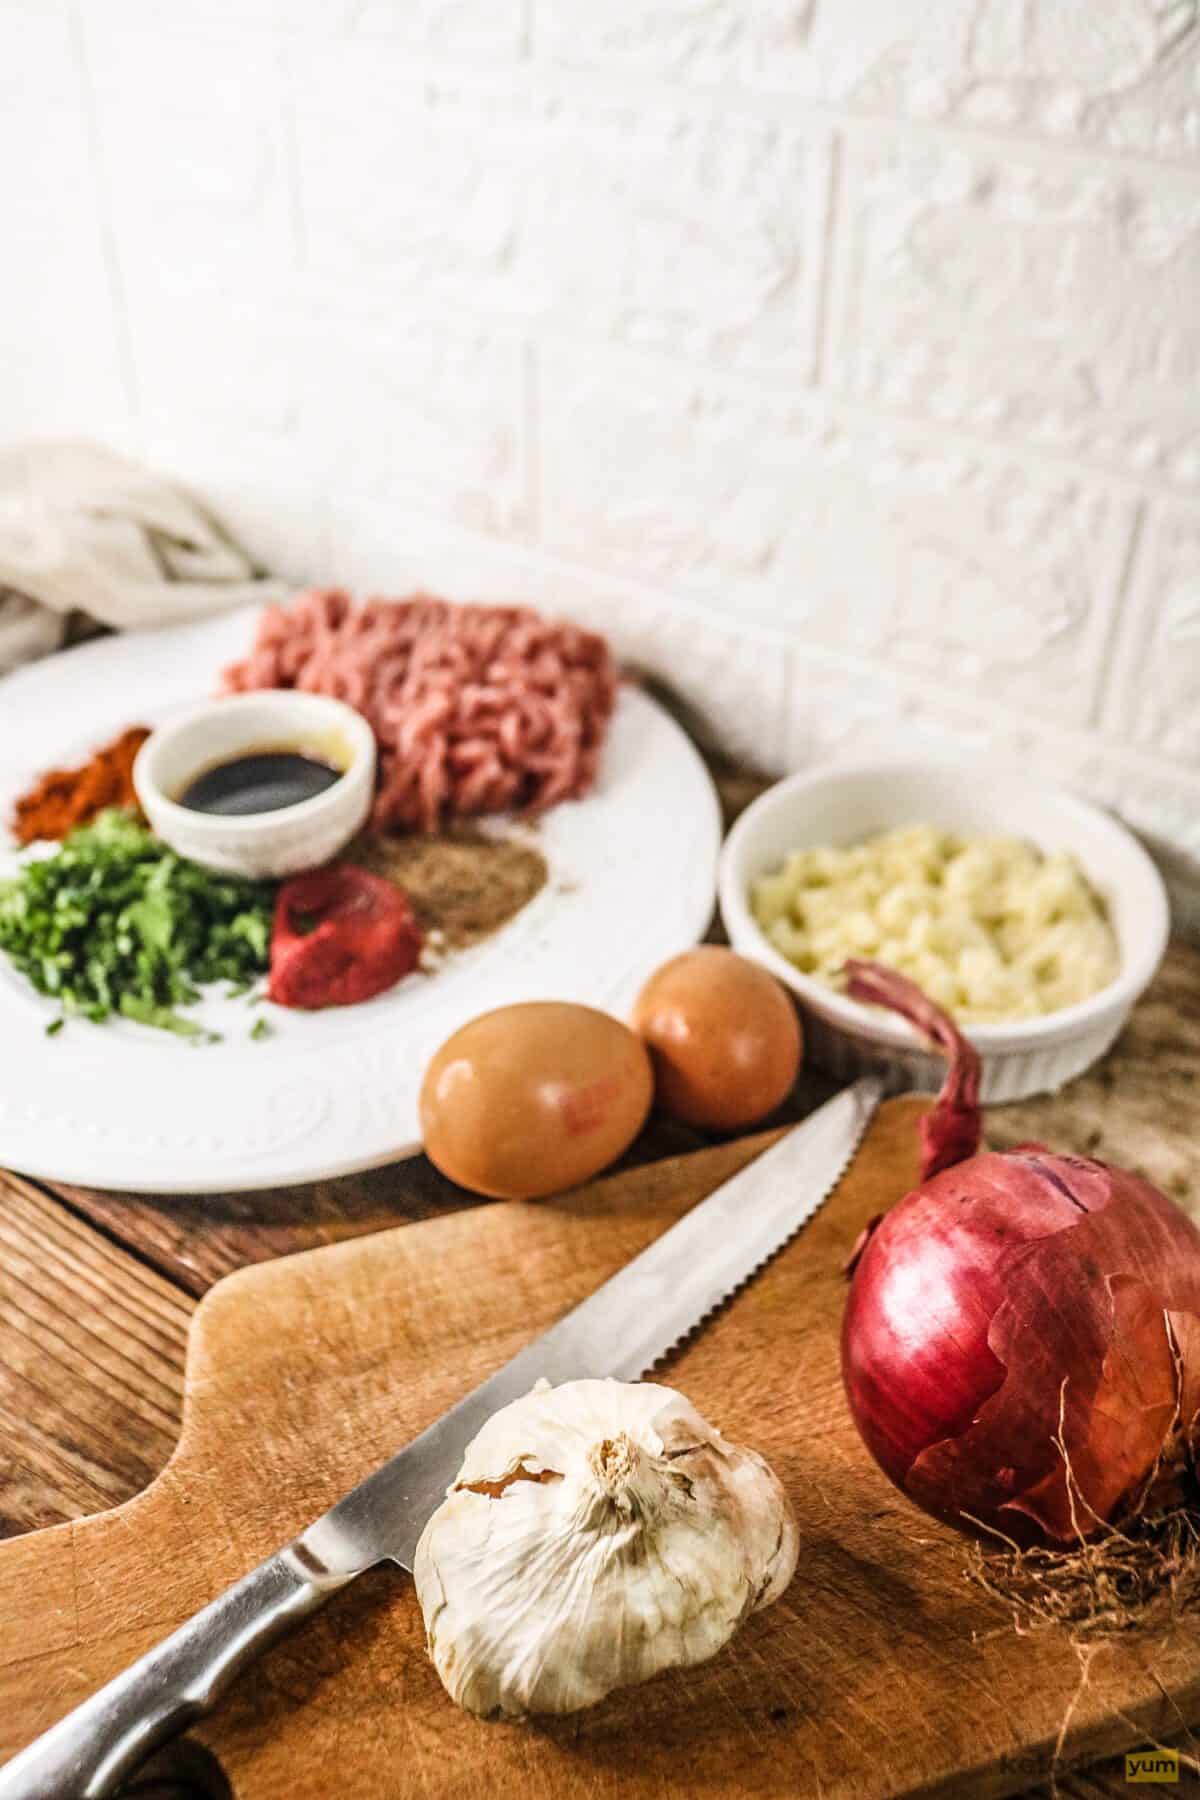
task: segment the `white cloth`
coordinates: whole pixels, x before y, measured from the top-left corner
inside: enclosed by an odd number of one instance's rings
[[[70,612],[81,612],[113,628],[135,628],[184,619],[286,594],[289,585],[268,579],[204,507],[180,487],[108,451],[85,444],[43,442],[0,451],[0,673],[60,645]]]

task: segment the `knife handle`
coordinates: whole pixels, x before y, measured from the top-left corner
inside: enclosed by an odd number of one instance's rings
[[[331,1575],[290,1545],[256,1567],[0,1769],[0,1800],[107,1800],[130,1773],[163,1742],[185,1730],[192,1721],[210,1710],[241,1670],[296,1623],[319,1607],[353,1576]]]

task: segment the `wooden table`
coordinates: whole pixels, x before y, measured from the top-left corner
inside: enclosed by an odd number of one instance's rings
[[[114,1506],[144,1487],[167,1460],[178,1430],[185,1341],[190,1317],[208,1286],[242,1265],[477,1203],[443,1179],[422,1156],[362,1175],[267,1193],[155,1199],[54,1185],[0,1172],[0,1535],[12,1535]],[[1104,1063],[1062,1094],[991,1113],[988,1138],[998,1146],[1033,1138],[1135,1167],[1200,1213],[1200,950],[1176,943],[1117,1047]],[[130,1789],[143,1799],[200,1800],[222,1792],[218,1778],[184,1747],[165,1756],[157,1772]],[[713,1139],[669,1123],[652,1122],[626,1159],[634,1165],[698,1147]],[[1129,1792],[1119,1763],[1059,1781],[1062,1800],[1094,1800]],[[726,817],[732,817],[762,784],[717,768]],[[805,1075],[781,1117],[801,1116],[831,1090],[820,1076]]]

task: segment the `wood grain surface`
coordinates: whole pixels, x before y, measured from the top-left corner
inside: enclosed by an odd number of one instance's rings
[[[182,1362],[193,1303],[166,1280],[111,1243],[31,1184],[7,1175],[0,1186],[0,1445],[0,1526],[5,1534],[115,1505],[147,1484],[161,1468],[176,1442],[182,1396]]]
[[[89,1514],[137,1494],[167,1458],[178,1434],[185,1327],[198,1298],[221,1276],[244,1265],[475,1205],[419,1157],[373,1173],[264,1195],[158,1199],[43,1187],[0,1174],[0,1538]],[[1059,1094],[989,1113],[989,1138],[998,1145],[1034,1138],[1143,1169],[1193,1211],[1200,1212],[1200,949],[1177,941],[1114,1049],[1100,1066]],[[209,1800],[222,1792],[198,1745],[187,1743],[164,1757],[164,1769],[137,1782],[138,1800]],[[1129,1792],[1120,1758],[1055,1780],[1061,1800],[1112,1800]],[[629,1167],[704,1146],[709,1140],[684,1128],[653,1120],[626,1160]],[[762,790],[762,780],[710,756],[727,823]],[[828,1092],[828,1084],[808,1074],[779,1118],[799,1117]],[[22,1615],[40,1643],[46,1636],[38,1606],[26,1596]],[[0,1578],[0,1618],[9,1610],[7,1582],[20,1580],[11,1555]],[[348,1792],[333,1773],[308,1790],[314,1799]],[[1049,1787],[1037,1786],[1028,1800],[1047,1800]],[[48,1594],[44,1618],[52,1618],[55,1596]],[[119,1379],[109,1374],[117,1351]]]
[[[420,1618],[407,1578],[383,1570],[363,1580],[270,1657],[199,1734],[228,1772],[239,1800],[463,1795],[488,1790],[535,1799],[684,1794],[997,1796],[1017,1792],[1044,1774],[1064,1714],[1075,1704],[1064,1752],[1067,1764],[1174,1731],[1200,1711],[1200,1661],[1191,1632],[1102,1655],[1081,1694],[1075,1656],[1058,1635],[1021,1639],[964,1580],[961,1543],[904,1504],[863,1453],[841,1401],[836,1352],[844,1257],[864,1219],[897,1196],[914,1174],[913,1100],[886,1108],[837,1194],[794,1244],[677,1357],[667,1376],[731,1435],[761,1447],[780,1471],[800,1515],[803,1551],[793,1588],[705,1669],[665,1677],[570,1720],[517,1728],[479,1725],[450,1705],[423,1653]],[[556,1202],[481,1208],[247,1269],[213,1290],[192,1321],[183,1437],[168,1467],[148,1491],[114,1512],[0,1544],[0,1756],[11,1752],[306,1521],[754,1153],[760,1138],[616,1176]],[[140,1329],[156,1343],[158,1287],[151,1283]]]

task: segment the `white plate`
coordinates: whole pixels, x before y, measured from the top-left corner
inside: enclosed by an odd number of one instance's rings
[[[536,839],[551,868],[548,885],[506,928],[429,976],[415,976],[363,1006],[310,1014],[222,999],[208,999],[195,1016],[225,1034],[221,1043],[198,1046],[122,1020],[98,1026],[74,1019],[54,1038],[44,1032],[55,1012],[0,955],[0,1165],[45,1178],[140,1192],[209,1192],[247,1190],[334,1176],[386,1163],[416,1143],[418,1086],[427,1059],[450,1032],[478,1013],[516,1000],[564,998],[624,1013],[643,979],[659,961],[698,941],[712,914],[720,833],[719,808],[707,770],[684,733],[653,700],[627,686],[619,698],[596,788],[586,800],[553,808],[537,826]],[[219,668],[248,649],[256,614],[253,609],[190,625],[108,639],[56,656],[0,681],[0,821],[37,772],[52,764],[77,762],[130,723],[151,723],[213,691]],[[272,1036],[251,1042],[249,1028],[265,1013]],[[0,844],[0,874],[16,865],[10,839]]]

